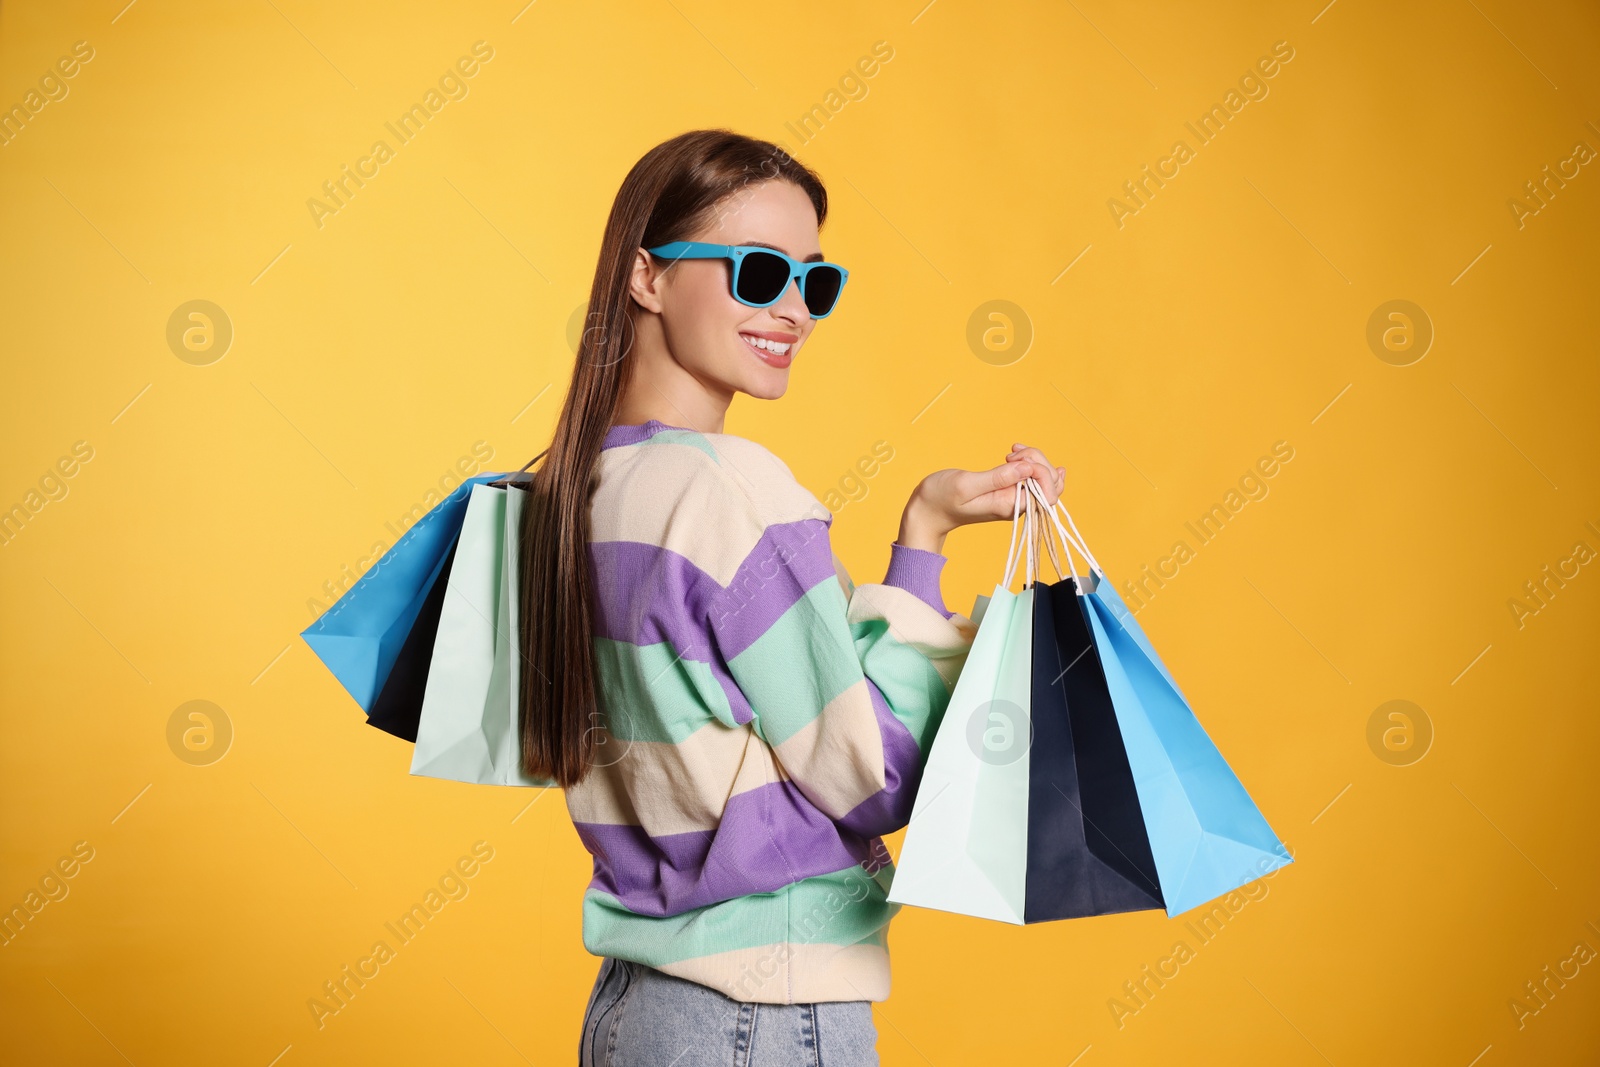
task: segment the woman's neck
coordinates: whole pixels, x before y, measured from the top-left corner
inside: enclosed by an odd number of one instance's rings
[[[638,425],[653,419],[668,425],[692,428],[701,433],[721,433],[735,392],[723,383],[692,372],[672,355],[658,316],[644,315],[635,321],[630,352],[623,357],[631,362],[613,424]]]

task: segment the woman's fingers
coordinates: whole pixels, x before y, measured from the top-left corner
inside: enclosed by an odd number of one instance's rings
[[[959,471],[960,493],[959,510],[970,516],[967,521],[1010,519],[1017,502],[1017,485],[1032,475],[1032,465],[1023,461],[1008,461],[986,471],[972,472]]]
[[[1064,487],[1065,469],[1051,465],[1041,451],[1024,446],[1020,451],[1012,453],[1005,462],[987,470],[974,471],[951,469],[935,472],[919,486],[918,493],[952,529],[969,523],[1011,520],[1019,503],[1018,486],[1026,479],[1033,479],[1048,505],[1054,506]]]
[[[1064,468],[1052,465],[1040,449],[1018,443],[1007,457],[1008,462],[1022,461],[1030,464],[1030,472],[1028,476],[1035,478],[1048,503],[1053,507],[1064,489],[1065,475]]]

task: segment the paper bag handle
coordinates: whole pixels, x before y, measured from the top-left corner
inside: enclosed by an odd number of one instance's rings
[[[1017,539],[1019,531],[1023,533],[1025,553],[1027,561],[1025,576],[1025,587],[1034,581],[1034,535],[1032,499],[1028,498],[1028,507],[1023,514],[1024,494],[1021,483],[1018,483],[1015,497],[1010,541],[1004,573],[999,586],[1009,589],[1019,560]]]
[[[1045,502],[1042,492],[1032,478],[1028,479],[1029,488],[1050,518],[1064,546],[1075,548],[1087,563],[1091,573],[1097,573],[1104,578],[1105,572],[1097,560],[1089,550],[1064,503],[1059,498],[1054,508]],[[1060,509],[1071,528],[1071,533],[1064,527],[1056,513],[1056,508]],[[1068,554],[1069,566],[1071,566],[1071,554],[1069,549]],[[1077,574],[1074,569],[1074,580]]]

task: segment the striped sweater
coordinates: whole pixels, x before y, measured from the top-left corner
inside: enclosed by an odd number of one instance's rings
[[[653,420],[608,430],[591,505],[589,550],[601,719],[597,766],[564,795],[578,835],[594,859],[594,876],[583,897],[583,941],[590,953],[635,961],[716,989],[741,1002],[883,1001],[891,991],[886,927],[900,906],[885,900],[894,865],[880,836],[905,826],[929,748],[976,631],[970,618],[945,609],[938,588],[944,556],[895,544],[883,583],[855,586],[830,546],[831,513],[770,450],[739,436],[698,432]]]

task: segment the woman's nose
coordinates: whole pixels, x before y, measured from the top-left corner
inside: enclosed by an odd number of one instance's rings
[[[800,289],[799,282],[796,278],[791,282],[782,299],[768,309],[779,316],[798,326],[810,321],[810,313]]]

